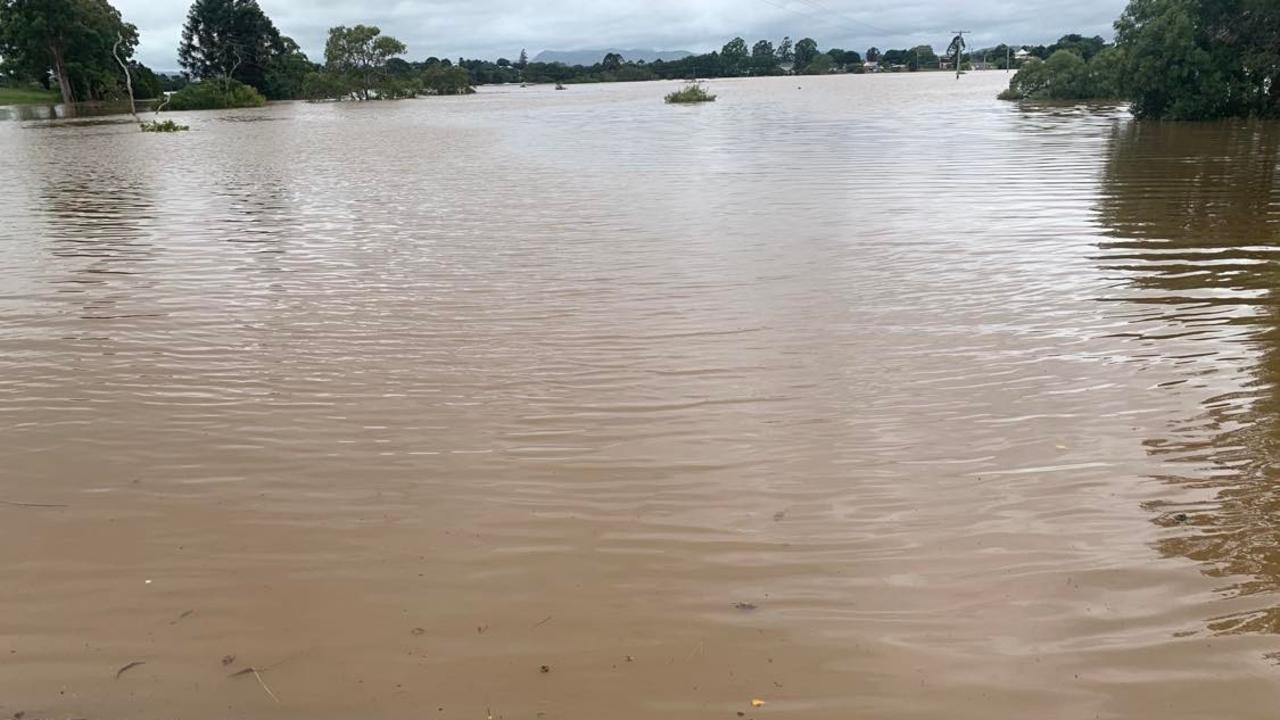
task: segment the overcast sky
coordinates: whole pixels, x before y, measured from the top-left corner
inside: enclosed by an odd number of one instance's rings
[[[1112,37],[1111,25],[1125,5],[1125,0],[786,0],[412,0],[258,0],[282,33],[295,38],[314,61],[322,59],[325,32],[333,25],[373,24],[409,45],[408,58],[443,57],[516,58],[523,47],[532,56],[544,49],[567,50],[611,47],[700,51],[716,49],[737,35],[747,40],[813,37],[823,49],[838,47],[863,51],[872,44],[882,49],[928,44],[941,51],[948,45],[951,29],[973,30],[972,46],[1048,42],[1068,32]],[[139,60],[158,70],[177,69],[176,50],[188,6],[184,0],[111,0],[127,20],[140,28]]]

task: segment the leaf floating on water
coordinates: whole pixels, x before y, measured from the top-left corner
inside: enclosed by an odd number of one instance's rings
[[[753,698],[751,701],[751,706],[756,708],[765,706],[767,704],[765,700],[758,698]]]
[[[115,676],[116,679],[120,679],[121,675],[131,669],[145,664],[145,661],[135,661],[127,664],[120,668],[117,672]]]

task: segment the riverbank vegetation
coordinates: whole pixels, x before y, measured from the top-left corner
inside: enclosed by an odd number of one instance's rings
[[[1031,63],[1017,71],[1002,99],[1081,99],[1104,98],[1129,100],[1132,113],[1139,118],[1194,120],[1233,117],[1280,118],[1280,4],[1263,0],[1132,0],[1116,23],[1116,43],[1101,48],[1091,57],[1069,49],[1059,50],[1042,63]]]
[[[476,85],[499,83],[582,83],[806,74],[810,75],[961,68],[1019,67],[1001,98],[1071,100],[1102,98],[1129,100],[1134,114],[1144,118],[1199,119],[1235,116],[1280,117],[1280,5],[1273,0],[1131,0],[1116,24],[1115,42],[1069,34],[1051,46],[1006,46],[939,57],[930,46],[860,52],[836,48],[823,51],[812,38],[779,41],[732,39],[717,51],[667,61],[633,62],[613,52],[591,66],[532,62],[522,50],[518,60],[403,59],[409,48],[372,25],[339,26],[330,30],[323,64],[313,63],[292,39],[280,33],[255,0],[194,0],[184,25],[178,53],[183,76],[160,76],[131,58],[138,43],[137,30],[106,0],[0,0],[0,99],[47,101],[52,90],[66,103],[127,98],[125,75],[131,77],[134,100],[173,92],[170,110],[259,106],[268,100],[385,100],[428,95],[470,94]]]
[[[60,96],[56,92],[35,86],[10,87],[0,85],[0,105],[39,104],[48,104],[58,102]]]
[[[671,104],[685,104],[707,102],[712,102],[716,100],[716,95],[709,93],[701,84],[691,84],[686,87],[666,95],[665,102]]]
[[[125,98],[125,81],[113,50],[137,72],[144,69],[131,59],[138,40],[136,27],[123,21],[119,12],[105,0],[0,0],[0,72],[11,85],[37,83],[44,89],[56,89],[63,103]],[[135,88],[135,93],[151,89],[148,85]],[[154,77],[150,70],[145,70],[147,76]]]

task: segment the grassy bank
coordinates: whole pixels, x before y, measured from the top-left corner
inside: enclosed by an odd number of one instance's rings
[[[5,87],[0,87],[0,105],[37,104],[56,103],[60,102],[60,96],[57,92],[45,91],[40,89]]]

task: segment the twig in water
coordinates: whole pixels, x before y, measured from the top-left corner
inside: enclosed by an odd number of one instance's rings
[[[118,681],[122,674],[131,669],[145,664],[145,661],[135,661],[127,664],[120,668],[117,672],[115,677]]]
[[[63,504],[53,504],[31,503],[0,500],[0,504],[16,507],[37,508],[65,508],[70,506]]]
[[[537,628],[543,625],[551,620],[553,616],[548,615],[533,626],[533,628]]]
[[[235,677],[248,674],[254,675],[260,685],[267,694],[272,698],[275,703],[279,704],[281,702],[278,698],[265,683],[257,669],[253,667],[248,667],[230,675],[229,677]]]

